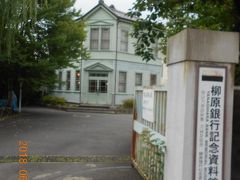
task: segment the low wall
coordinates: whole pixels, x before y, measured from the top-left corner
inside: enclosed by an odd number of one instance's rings
[[[240,87],[238,88],[236,88],[234,94],[234,105],[233,122],[233,132],[232,157],[232,176],[231,180],[240,180]]]

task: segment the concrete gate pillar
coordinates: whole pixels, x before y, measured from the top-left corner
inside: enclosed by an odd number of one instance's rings
[[[215,175],[219,177],[215,180],[230,180],[231,172],[231,150],[232,128],[233,95],[234,87],[234,68],[239,59],[239,33],[223,32],[192,29],[186,29],[168,39],[168,51],[167,55],[168,63],[168,94],[166,128],[167,148],[165,159],[164,180],[213,180],[208,178],[210,177],[215,178]],[[220,172],[216,172],[210,176],[209,174],[204,177],[195,178],[197,137],[198,101],[199,71],[199,67],[219,67],[226,69],[225,84],[225,94],[223,118],[225,122],[223,126],[223,143],[221,147],[223,152],[222,159],[222,175]],[[212,170],[207,169],[205,173],[212,173]],[[220,158],[217,163],[221,163]],[[220,171],[221,167],[217,170]]]

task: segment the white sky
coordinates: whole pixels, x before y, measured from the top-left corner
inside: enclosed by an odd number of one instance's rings
[[[128,12],[128,8],[129,9],[134,5],[132,5],[135,0],[104,0],[105,4],[107,4],[109,7],[112,3],[115,7],[115,8],[119,10],[124,12]],[[98,4],[99,0],[76,0],[75,7],[75,8],[79,10],[80,8],[82,13],[83,14],[84,14],[94,7],[94,6]]]

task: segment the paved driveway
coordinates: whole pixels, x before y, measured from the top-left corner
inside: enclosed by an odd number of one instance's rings
[[[1,145],[0,152],[0,156],[5,155],[17,155],[18,148],[17,144],[18,140],[26,140],[29,144],[29,153],[33,155],[71,155],[75,156],[82,155],[129,155],[130,151],[131,131],[131,115],[94,114],[82,113],[73,113],[41,108],[28,108],[23,111],[22,117],[12,120],[0,122],[0,139]]]
[[[43,108],[25,108],[21,116],[12,120],[7,120],[0,122],[0,140],[1,144],[0,151],[0,156],[14,156],[18,155],[18,141],[23,140],[27,141],[29,145],[28,155],[41,156],[53,155],[64,156],[69,156],[80,157],[96,155],[100,157],[111,156],[124,157],[130,155],[131,135],[131,128],[132,124],[130,115],[95,114],[66,112]],[[105,163],[103,159],[103,162],[95,163],[88,162],[88,163],[28,163],[27,168],[31,171],[29,175],[30,179],[41,179],[86,180],[104,179],[108,180],[127,179],[141,179],[134,169],[131,169],[130,162],[118,163]],[[17,179],[17,170],[19,165],[15,163],[4,163],[0,165],[0,178],[12,180]]]

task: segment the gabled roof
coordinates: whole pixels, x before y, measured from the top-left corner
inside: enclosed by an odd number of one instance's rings
[[[137,18],[132,18],[130,17],[125,13],[116,9],[114,6],[115,5],[109,5],[111,6],[106,5],[103,0],[99,0],[99,3],[84,15],[80,18],[86,18],[100,8],[103,8],[104,9],[109,13],[118,19],[126,21],[128,21],[132,22],[137,20]]]
[[[96,63],[94,64],[89,66],[84,69],[86,71],[97,71],[110,72],[114,70],[100,63]]]
[[[99,21],[91,23],[87,24],[90,26],[94,26],[95,24],[95,26],[100,25],[111,26],[115,25],[114,24],[104,21]]]

